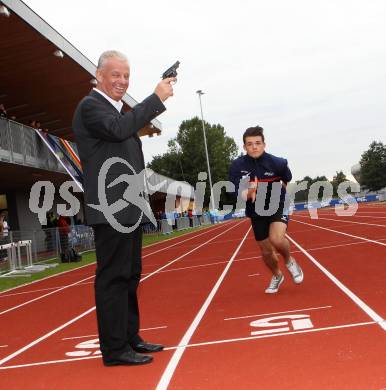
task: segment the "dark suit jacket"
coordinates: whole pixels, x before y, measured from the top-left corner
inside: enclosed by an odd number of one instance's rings
[[[144,161],[141,142],[137,132],[159,114],[165,111],[165,107],[157,95],[153,94],[137,105],[130,111],[123,114],[118,112],[114,106],[98,92],[92,90],[79,104],[74,114],[72,126],[75,136],[80,159],[82,164],[84,180],[86,224],[90,225],[108,223],[103,213],[88,206],[88,204],[99,204],[98,193],[98,175],[103,164],[108,158],[117,157],[126,160],[137,173],[141,172],[144,168]],[[138,222],[142,211],[131,203],[128,207],[113,215],[121,225],[132,225]],[[133,174],[132,170],[124,164],[116,163],[110,169],[107,175],[105,187],[122,174]],[[107,200],[109,205],[123,197],[127,184],[123,183],[105,189]]]

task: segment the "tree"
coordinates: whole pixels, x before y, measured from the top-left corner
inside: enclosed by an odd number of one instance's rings
[[[168,142],[168,148],[167,152],[161,155],[157,155],[147,166],[154,171],[167,176],[176,180],[186,181],[193,186],[195,186],[199,172],[207,172],[207,167],[203,136],[202,121],[197,117],[181,122],[176,138],[172,139]],[[213,184],[221,180],[228,180],[229,167],[232,160],[237,157],[238,148],[233,138],[227,136],[223,127],[219,124],[212,125],[205,121],[205,126],[212,181]],[[205,205],[209,205],[210,194],[209,181],[206,190]],[[224,190],[221,199],[225,200]]]
[[[175,140],[168,140],[168,151],[162,155],[158,155],[154,157],[152,161],[147,166],[158,173],[169,177],[179,181],[187,181],[185,177],[183,168],[182,163],[182,154],[177,147]]]
[[[304,201],[308,201],[309,194],[309,190],[312,184],[317,182],[320,181],[328,181],[327,177],[325,176],[318,176],[314,178],[308,177],[310,176],[306,176],[301,180],[295,182],[298,184],[304,181],[307,182],[307,188],[304,190],[300,190],[295,193],[295,201],[298,202]],[[322,198],[323,192],[323,191],[322,187],[319,191],[318,195],[318,199]]]
[[[296,181],[296,184],[298,184],[304,181],[305,181],[309,184],[307,184],[307,189],[303,190],[300,190],[295,193],[295,201],[298,202],[306,201],[308,198],[308,192],[309,186],[312,181],[312,178],[308,176],[305,176],[302,180],[298,181]]]
[[[371,191],[376,191],[386,187],[386,146],[381,142],[377,142],[375,141],[370,144],[369,149],[362,154],[360,162],[361,169],[360,174],[360,184],[365,186]]]
[[[348,181],[347,180],[347,178],[343,171],[337,171],[335,176],[334,176],[332,181],[331,183],[333,187],[333,195],[335,196],[339,195],[337,193],[337,189],[340,183]]]

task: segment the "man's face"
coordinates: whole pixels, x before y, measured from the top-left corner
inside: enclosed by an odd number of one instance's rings
[[[265,148],[265,144],[263,141],[261,136],[252,136],[250,137],[246,137],[244,145],[244,149],[250,157],[255,158],[257,158],[261,156],[264,152]]]
[[[125,94],[129,84],[130,69],[127,62],[119,58],[111,57],[106,60],[104,64],[101,68],[97,70],[96,74],[98,83],[97,88],[99,89],[111,98],[117,101],[121,100],[124,95]]]

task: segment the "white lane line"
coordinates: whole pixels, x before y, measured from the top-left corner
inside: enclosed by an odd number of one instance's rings
[[[350,242],[342,244],[331,245],[319,247],[311,248],[308,249],[309,251],[313,251],[329,249],[348,246],[354,245],[365,244],[365,242],[363,241],[357,241],[355,242]],[[379,238],[378,240],[382,241],[386,240],[386,238]],[[296,251],[294,252],[298,252],[300,251]]]
[[[142,278],[141,281],[143,281],[147,279],[157,273],[158,273],[170,265],[176,262],[182,258],[202,247],[213,241],[213,240],[227,232],[235,227],[239,225],[245,221],[242,221],[236,225],[229,228],[214,237],[195,247],[191,250],[173,260],[169,262],[164,266],[149,274]]]
[[[29,304],[37,301],[41,299],[59,292],[71,287],[72,287],[87,280],[94,277],[95,276],[91,276],[66,286],[60,288],[50,292],[50,293],[45,294],[23,303],[12,307],[1,312],[0,311],[0,315],[2,315]]]
[[[63,338],[60,340],[73,340],[77,339],[93,337],[93,338],[98,337],[98,334],[93,334],[91,335],[78,336]]]
[[[306,228],[302,230],[294,230],[292,225],[292,227],[291,230],[288,232],[295,234],[302,233],[307,232],[305,233],[312,231],[317,229],[310,228]],[[328,227],[330,228],[334,228],[338,229],[339,228],[343,228],[347,226],[348,225],[342,224],[335,224]],[[291,221],[296,221],[296,219],[291,218]],[[302,216],[297,216],[300,217],[304,217]],[[310,219],[309,217],[308,219]],[[316,224],[315,226],[317,226]]]
[[[198,268],[200,268],[210,266],[227,263],[227,261],[223,261],[221,262],[204,264],[193,266],[175,268],[170,270],[165,270],[158,272],[160,273],[164,273],[183,270]],[[66,286],[56,286],[56,287],[45,289],[38,290],[34,291],[30,291],[27,293],[30,293],[40,291],[47,291],[51,290],[58,289]],[[81,282],[76,285],[77,286],[83,286],[94,283],[94,281],[90,281],[88,282]],[[23,294],[26,294],[27,292],[23,293],[11,294],[9,295],[3,297],[5,297]],[[142,273],[143,276],[149,275],[149,273]],[[298,252],[297,250],[293,253]],[[235,261],[239,261],[241,260],[237,260]]]
[[[178,271],[190,269],[199,268],[210,266],[218,265],[223,264],[228,262],[226,261],[219,261],[221,262],[217,262],[190,266],[174,268],[169,270],[164,270],[160,271],[160,273],[164,273]],[[57,286],[55,287],[48,288],[46,289],[32,290],[24,292],[17,293],[0,296],[0,300],[2,298],[14,296],[18,295],[29,294],[33,293],[38,292],[48,291],[58,289],[65,286]],[[92,281],[88,282],[84,282],[78,284],[83,285],[95,283]],[[149,274],[151,273],[149,273],[143,272],[142,275],[145,276]]]
[[[167,242],[180,238],[182,238],[186,236],[190,236],[196,234],[194,233],[199,233],[201,234],[194,236],[197,237],[202,234],[200,233],[204,230],[206,231],[203,233],[207,233],[206,229],[207,230],[213,228],[211,231],[217,230],[217,229],[221,227],[222,226],[218,226],[208,225],[210,226],[205,226],[200,228],[200,229],[177,236],[166,239],[156,242],[152,244],[149,244],[143,247],[143,249],[144,249],[161,244]]]
[[[224,321],[231,320],[235,320],[248,318],[252,318],[256,317],[273,315],[278,314],[285,314],[289,313],[306,311],[317,310],[321,309],[332,308],[332,306],[323,306],[319,307],[313,307],[300,309],[292,310],[281,312],[276,312],[260,314],[257,314],[245,316],[235,317],[225,318]]]
[[[218,261],[220,262],[207,263],[195,265],[193,266],[179,267],[166,270],[160,271],[160,273],[165,273],[178,271],[183,270],[199,268],[218,265],[227,263],[227,261]],[[343,244],[330,245],[326,246],[311,248],[307,249],[310,251],[313,251],[329,249],[340,247],[355,245],[364,244],[366,243],[362,241],[357,241],[355,242],[350,242]],[[249,260],[257,260],[262,258],[261,254],[260,256],[255,256],[237,259],[234,260],[235,264],[237,262]],[[299,249],[291,252],[294,253],[302,253]],[[378,240],[386,240],[386,238],[381,238]],[[142,274],[147,276],[147,273]]]
[[[296,334],[309,333],[338,329],[354,327],[359,326],[373,325],[376,323],[372,321],[370,322],[366,322],[349,324],[333,326],[320,328],[317,328],[302,330],[270,334],[266,335],[252,336],[240,338],[227,339],[198,343],[188,345],[185,347],[195,347],[211,345],[218,344],[229,343],[259,339],[269,338],[274,337],[287,336]],[[178,346],[177,347],[165,348],[165,350],[172,349],[177,349],[182,347]]]
[[[19,355],[37,344],[70,325],[95,310],[95,306],[92,307],[78,316],[69,321],[37,339],[23,347],[11,354],[0,360],[0,366],[6,362]],[[209,242],[213,240],[227,232],[243,223],[245,221],[241,221],[220,233],[211,239],[198,246],[197,247],[176,259],[171,261],[157,271],[156,271],[149,275],[141,279],[140,282],[142,282],[159,271],[163,269],[167,266],[182,258],[192,252],[207,244]]]
[[[289,336],[298,334],[307,333],[326,331],[356,327],[366,326],[376,324],[372,320],[371,322],[367,322],[348,324],[321,328],[317,328],[295,331],[265,335],[254,336],[239,338],[227,339],[191,344],[183,346],[178,346],[168,347],[164,349],[164,351],[173,350],[177,350],[183,348],[188,348],[197,347],[220,344],[230,343],[254,340],[258,339],[262,339],[274,337]],[[95,359],[101,359],[100,355],[95,356],[91,356],[58,360],[37,362],[18,365],[0,367],[0,370],[4,370],[37,366],[52,364],[65,363],[84,360]]]
[[[61,291],[70,287],[72,287],[76,285],[83,285],[82,282],[94,278],[94,275],[93,275],[86,278],[68,285],[66,285],[57,289],[56,290],[38,297],[15,306],[1,312],[0,311],[0,315],[2,315],[31,303]],[[206,241],[204,245],[213,240],[208,240],[210,241]],[[158,252],[160,251],[158,251],[150,253],[153,254]],[[178,244],[178,243],[171,245],[174,246]],[[151,276],[153,273],[148,274]],[[165,248],[161,249],[163,250],[167,248]],[[170,247],[166,247],[169,248],[172,246],[168,246]],[[194,248],[194,250],[196,249],[198,248]],[[158,269],[157,271],[154,272],[158,272]],[[142,256],[145,257],[147,256]],[[176,261],[179,259],[175,260]],[[89,282],[92,283],[94,282]]]
[[[95,262],[92,263],[83,265],[76,268],[74,268],[70,270],[64,271],[60,273],[48,276],[44,278],[26,283],[0,292],[0,297],[4,294],[10,291],[24,287],[43,281],[56,277],[62,276],[68,273],[79,270],[83,268],[88,267],[92,265],[95,265]]]
[[[252,274],[248,275],[248,277],[259,276],[261,275],[258,273],[254,273],[256,274]]]
[[[221,262],[216,262],[212,263],[202,264],[191,266],[182,267],[174,268],[167,270],[160,271],[160,273],[164,273],[178,271],[190,269],[200,268],[205,267],[217,265],[221,265],[222,264],[227,263],[227,261],[219,261]],[[143,275],[148,275],[146,274],[145,274]]]
[[[259,256],[255,256],[247,257],[243,258],[235,259],[235,262],[242,261],[257,259],[262,258],[262,257],[260,254]]]
[[[67,363],[77,361],[93,359],[101,359],[101,355],[96,355],[98,356],[92,356],[76,358],[65,359],[59,360],[47,361],[32,363],[23,364],[19,365],[7,366],[0,367],[0,370],[5,370],[10,369],[21,368],[38,366],[45,365],[63,363]]]
[[[62,288],[62,287],[66,287],[66,285],[62,286],[57,286],[41,289],[34,290],[30,290],[22,292],[14,293],[3,295],[0,296],[0,299],[10,297],[21,295],[37,293],[37,292],[41,292],[50,291]],[[82,282],[78,284],[80,285],[84,285],[93,283],[93,281],[89,282]]]
[[[4,295],[0,295],[0,299],[3,298],[8,297],[33,293],[38,292],[48,291],[52,290],[59,289],[67,286],[55,286],[57,287],[45,288],[47,289],[30,290],[22,292],[17,293],[13,293]],[[196,268],[214,265],[226,263],[226,261],[222,261],[222,262],[203,264],[204,265],[199,265],[184,267],[175,268],[170,270],[160,271],[160,273],[169,272],[180,270],[183,270],[192,268]],[[83,282],[79,283],[79,285],[91,284],[95,282],[92,281],[91,282],[87,282],[83,283]],[[142,275],[148,275],[148,273],[142,273]]]
[[[11,354],[0,360],[0,365],[1,365],[22,353],[42,341],[73,323],[90,313],[96,308],[94,306],[83,313],[62,325],[48,333],[30,343]]]
[[[4,348],[8,347],[8,345],[0,345],[0,348]]]
[[[357,218],[365,218],[382,219],[386,219],[386,217],[385,216],[367,215],[357,215],[355,214],[351,216],[343,216],[341,217],[350,218],[354,217]],[[339,216],[335,213],[320,213],[320,211],[317,213],[323,216],[334,216],[334,214],[337,218]],[[302,215],[301,217],[303,217]]]
[[[310,248],[308,248],[308,251],[315,251],[329,249],[341,247],[354,245],[365,244],[365,242],[361,241],[356,241],[354,242],[349,242],[342,244],[331,245],[318,247]],[[242,261],[257,259],[263,258],[260,254],[259,256],[255,256],[242,258],[236,259],[235,262]],[[386,238],[378,238],[379,241],[385,241],[386,239]],[[295,253],[299,253],[302,251],[298,250],[296,250],[292,252]]]
[[[91,335],[77,336],[71,337],[63,338],[60,340],[69,340],[85,338],[93,337],[98,337],[98,334],[95,334]],[[145,328],[141,328],[140,331],[147,331],[152,330],[165,329],[168,327],[166,326],[159,326],[157,327]]]
[[[357,222],[348,220],[336,219],[322,217],[318,217],[317,219],[322,220],[326,220],[338,222],[353,224],[356,224],[369,226],[386,227],[386,225],[369,223],[361,222]],[[308,218],[304,216],[300,216],[298,217],[306,218]]]
[[[355,294],[349,289],[341,282],[331,273],[323,266],[310,254],[304,249],[293,239],[288,235],[286,235],[289,240],[310,260],[315,265],[341,290],[356,304],[373,320],[384,330],[386,330],[386,321]]]
[[[317,225],[304,222],[293,219],[292,220],[292,221],[298,223],[314,227],[320,229],[333,232],[339,234],[354,238],[356,238],[364,241],[373,243],[378,244],[384,246],[386,246],[386,243],[383,243],[379,241],[368,239],[364,237],[354,235],[346,233],[331,229],[320,226]]]
[[[220,261],[218,262],[208,263],[191,266],[173,268],[168,270],[163,270],[159,273],[165,273],[183,270],[199,268],[218,265],[227,263],[227,261]],[[355,242],[351,242],[340,244],[325,246],[312,248],[308,248],[308,251],[312,252],[313,251],[329,249],[348,246],[355,245],[365,244],[367,242],[361,241],[357,241]],[[58,289],[66,286],[57,286],[49,288],[34,290],[30,290],[23,292],[4,295],[0,296],[0,299],[3,298],[20,295],[33,293],[38,292],[48,291]],[[234,260],[235,264],[237,262],[256,259],[255,260],[262,258],[261,254],[260,256],[255,256],[236,259]],[[81,286],[94,283],[93,281],[92,281],[88,282],[82,282],[77,285]],[[379,241],[385,241],[386,238],[378,238]],[[300,253],[300,250],[296,250],[292,253]],[[141,273],[145,276],[149,273]]]
[[[34,293],[50,291],[55,290],[65,286],[61,285],[63,286],[55,286],[47,288],[40,289],[34,290],[30,290],[16,293],[12,293],[8,294],[0,295],[0,299],[10,297],[22,295],[29,294],[34,294]]]
[[[373,210],[368,210],[365,208],[359,207],[355,214],[355,215],[359,213],[377,213],[378,211],[373,211],[374,208],[370,208]],[[320,210],[324,212],[335,212],[335,205],[334,207],[328,208],[321,208]],[[382,212],[383,211],[379,211],[381,214]],[[386,213],[386,212],[384,212],[382,213],[385,213]]]
[[[228,262],[222,273],[202,306],[191,324],[185,334],[182,338],[175,352],[169,362],[157,386],[156,390],[167,390],[169,384],[180,360],[184,352],[186,347],[202,319],[206,311],[218,290],[226,275],[235,258],[240,250],[243,244],[251,229],[251,226],[248,230],[235,251]]]
[[[181,242],[181,241],[176,242],[176,243],[160,249],[150,253],[142,256],[142,258],[146,258],[147,257],[165,250],[165,249],[169,249],[177,245],[180,245],[195,238],[208,234],[208,232],[206,231],[204,232],[200,232],[202,233],[193,236],[186,239]],[[223,227],[224,226],[219,226],[212,229],[211,232],[219,229]],[[183,236],[184,235],[180,236],[174,238],[183,237]]]
[[[236,342],[267,338],[283,336],[288,336],[296,334],[309,333],[338,329],[354,327],[359,326],[373,325],[376,323],[372,321],[370,322],[366,322],[334,326],[319,328],[315,328],[303,330],[294,331],[279,333],[275,333],[267,335],[252,336],[248,337],[229,339],[219,340],[207,342],[197,343],[184,346],[179,346],[171,348],[165,348],[165,350],[172,349],[177,349],[189,347],[195,347],[219,344]]]
[[[83,268],[88,267],[95,265],[95,260],[94,262],[77,267],[70,270],[64,271],[60,273],[48,276],[44,278],[30,282],[14,287],[1,291],[0,292],[0,296],[10,291],[17,289],[47,280],[52,278],[59,277],[65,274],[79,270]],[[183,235],[171,238],[157,242],[156,243],[144,246],[143,249],[145,249],[157,245],[159,245],[167,241],[170,241],[179,238],[181,238],[195,234],[197,231],[187,233]],[[190,238],[189,239],[200,236],[209,232],[206,231],[201,233]],[[222,226],[213,227],[212,231],[217,230],[225,225],[220,225]],[[200,229],[200,231],[207,230],[213,226],[211,226]],[[169,248],[172,246],[168,246],[161,249],[164,250]],[[145,255],[141,257],[149,256]],[[171,245],[174,246],[175,244]],[[152,252],[157,253],[158,252]]]

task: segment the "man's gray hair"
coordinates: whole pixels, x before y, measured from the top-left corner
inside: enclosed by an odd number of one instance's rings
[[[115,50],[109,50],[102,53],[99,58],[97,67],[98,69],[102,68],[105,64],[106,61],[110,58],[117,58],[122,60],[128,62],[128,59],[125,54]]]

